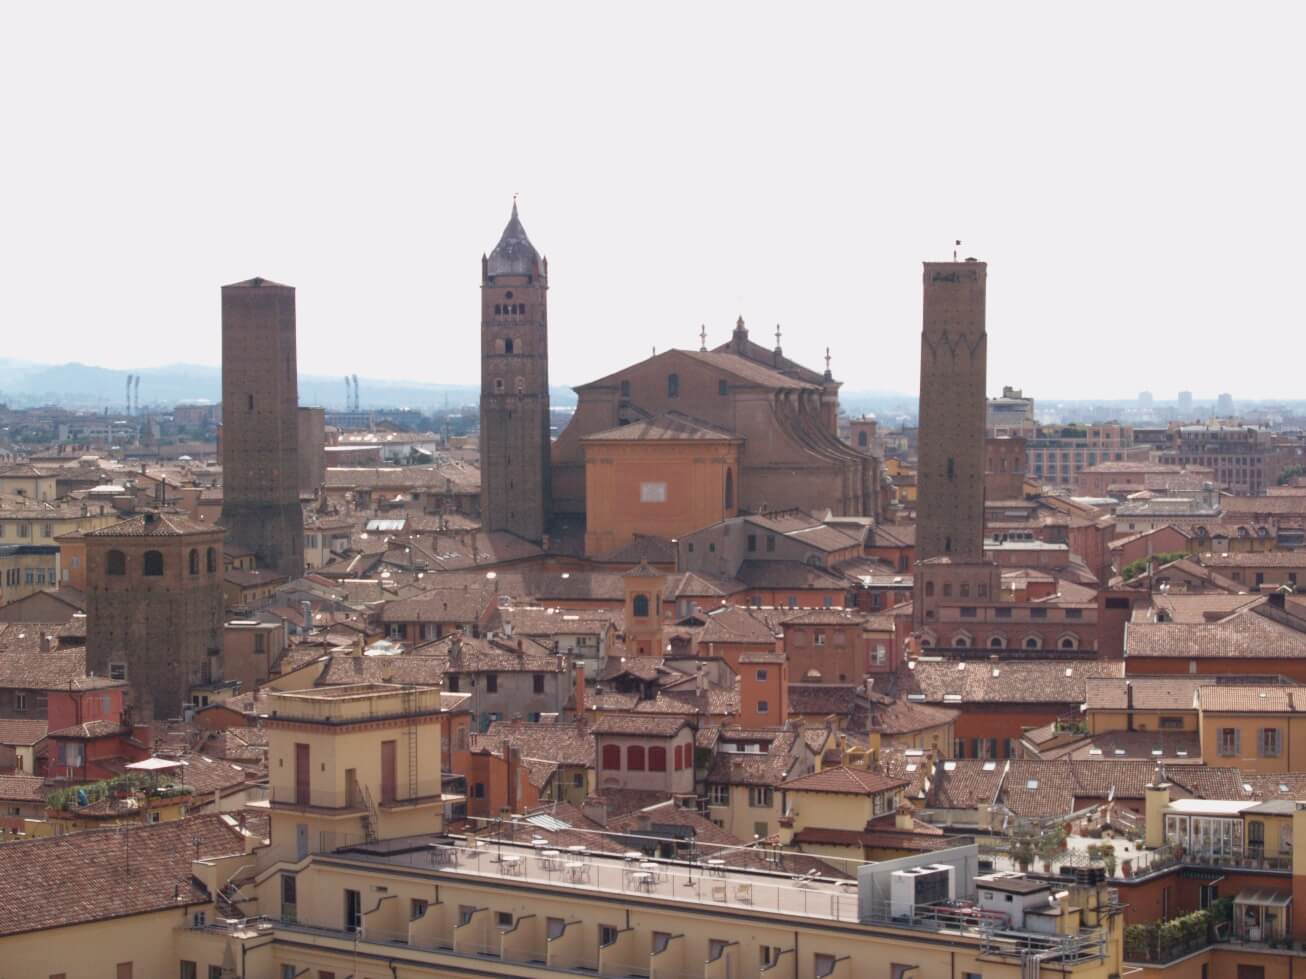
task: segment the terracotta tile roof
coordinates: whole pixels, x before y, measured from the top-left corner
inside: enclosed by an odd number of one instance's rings
[[[790,730],[777,733],[766,751],[754,753],[725,751],[720,741],[706,780],[711,783],[762,785],[779,786],[798,763],[794,750],[798,735]]]
[[[34,745],[46,736],[48,727],[46,719],[22,719],[0,718],[0,744],[12,746],[29,746]]]
[[[172,909],[209,901],[210,896],[190,871],[193,859],[244,853],[246,841],[219,815],[204,815],[171,822],[77,833],[41,839],[17,841],[0,847],[0,936]]]
[[[235,763],[228,760],[214,758],[191,752],[177,757],[185,766],[183,777],[184,783],[194,789],[198,796],[207,796],[216,791],[224,792],[239,788],[250,782],[256,781],[266,775],[266,766],[259,764]]]
[[[519,750],[524,758],[543,759],[566,765],[594,767],[595,759],[595,748],[589,725],[589,716],[576,722],[559,721],[552,723],[517,721],[494,721],[484,734],[473,735],[476,745],[483,746],[506,744]]]
[[[645,561],[657,564],[674,565],[676,558],[676,545],[670,539],[647,534],[635,534],[632,539],[616,549],[601,556],[600,560],[606,563],[620,564],[629,563],[634,564]]]
[[[483,583],[480,587],[451,589],[435,588],[411,598],[386,601],[381,610],[382,623],[411,622],[452,623],[479,623],[486,617],[495,602],[493,589]]]
[[[708,423],[674,411],[668,411],[648,419],[643,419],[582,437],[581,442],[614,441],[659,441],[678,440],[715,441],[742,441],[737,436]]]
[[[1297,659],[1306,658],[1306,633],[1272,621],[1251,609],[1231,616],[1219,622],[1198,624],[1128,622],[1125,634],[1126,657],[1203,658],[1226,658]]]
[[[774,561],[750,559],[742,562],[736,572],[736,577],[751,588],[844,590],[849,584],[848,579],[832,571],[797,561],[790,560]]]
[[[846,626],[863,625],[867,618],[864,614],[855,610],[849,610],[828,608],[802,610],[780,618],[781,625]]]
[[[954,661],[916,660],[909,677],[928,703],[944,704],[991,703],[1083,703],[1086,680],[1097,677],[1124,676],[1124,663],[1092,660],[1001,660],[995,664],[988,660]]]
[[[788,686],[790,713],[801,715],[838,715],[847,716],[851,714],[855,706],[859,688],[854,685],[844,684],[792,683]]]
[[[114,721],[105,719],[99,719],[74,725],[49,732],[47,736],[52,739],[81,740],[93,740],[106,737],[130,735],[132,729]]]
[[[198,534],[211,535],[222,530],[213,525],[194,521],[180,512],[148,511],[99,529],[86,532],[83,536],[99,538],[134,537],[171,537]]]
[[[797,777],[784,782],[781,787],[786,790],[863,795],[903,788],[910,784],[905,780],[892,778],[879,772],[840,765]]]
[[[1163,593],[1153,592],[1151,598],[1152,608],[1135,608],[1132,620],[1144,622],[1156,621],[1158,614],[1163,613],[1167,620],[1174,623],[1197,624],[1220,620],[1253,605],[1258,605],[1266,601],[1265,596],[1250,594],[1201,593],[1197,594]]]
[[[603,671],[599,678],[601,682],[607,682],[622,676],[629,676],[647,682],[651,682],[668,672],[662,657],[646,656],[609,656],[605,661]]]
[[[15,775],[0,775],[0,801],[9,802],[22,802],[41,803],[45,800],[44,780],[38,776]],[[4,884],[0,884],[1,892]]]
[[[909,734],[953,722],[960,714],[958,710],[921,703],[913,703],[900,699],[886,705],[877,705],[872,708],[870,725],[872,730],[888,736]]]
[[[806,828],[794,834],[794,842],[802,844],[896,849],[915,852],[931,852],[956,846],[958,842],[956,838],[891,829],[867,830],[854,830],[819,828]]]
[[[935,772],[929,795],[929,807],[934,808],[960,810],[972,810],[981,804],[990,804],[997,799],[1005,772],[1005,763],[1001,761],[987,761],[976,759],[959,759],[939,765]]]
[[[1257,496],[1253,497],[1225,496],[1221,498],[1221,507],[1224,517],[1252,516],[1261,514],[1270,515],[1306,515],[1306,498],[1299,496]]]
[[[665,738],[674,737],[687,723],[684,717],[666,716],[652,716],[604,713],[593,723],[592,730],[594,735],[642,736]]]
[[[1205,553],[1197,556],[1202,566],[1214,569],[1275,568],[1306,569],[1306,554],[1295,551],[1268,551],[1258,552]]]
[[[678,353],[730,374],[745,382],[765,388],[799,390],[820,390],[819,386],[788,377],[774,369],[733,353],[723,352],[675,351]]]
[[[707,623],[698,637],[701,643],[745,643],[769,646],[774,646],[776,639],[776,627],[774,616],[760,610],[730,605],[726,605],[707,613]]]
[[[668,600],[678,600],[684,598],[720,599],[746,590],[746,586],[737,579],[697,572],[687,572],[673,575],[667,578],[664,594]]]
[[[1213,683],[1213,676],[1176,675],[1163,677],[1096,678],[1085,680],[1085,704],[1088,710],[1125,710],[1128,706],[1129,688],[1132,687],[1134,710],[1193,710],[1194,694],[1200,685]]]
[[[86,656],[84,648],[66,650],[37,651],[17,651],[10,649],[0,649],[0,688],[52,690],[67,690],[70,684],[86,676]]]
[[[1093,736],[1061,738],[1045,748],[1040,746],[1039,755],[1046,760],[1065,758],[1078,762],[1127,761],[1141,761],[1153,765],[1162,762],[1168,764],[1200,764],[1202,756],[1199,734],[1195,731],[1122,731],[1107,731]]]
[[[1267,686],[1226,684],[1215,686],[1200,686],[1197,691],[1198,702],[1202,711],[1240,713],[1306,713],[1306,687],[1281,685]]]
[[[574,610],[546,607],[531,606],[503,608],[498,611],[505,628],[511,626],[512,636],[549,637],[565,635],[603,635],[620,624],[622,617],[620,613],[601,609],[580,609]]]

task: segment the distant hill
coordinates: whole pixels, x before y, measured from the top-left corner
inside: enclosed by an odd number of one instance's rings
[[[221,372],[219,368],[192,364],[177,364],[131,371],[110,369],[77,363],[47,365],[0,359],[0,402],[17,407],[47,404],[86,409],[117,408],[125,403],[127,376],[139,373],[141,406],[173,407],[176,403],[221,400]],[[477,404],[479,387],[465,384],[442,384],[359,376],[361,407],[405,407],[426,410]],[[344,376],[299,375],[300,403],[322,405],[330,409],[344,408]],[[551,388],[551,399],[558,405],[574,405],[576,398],[568,387]]]

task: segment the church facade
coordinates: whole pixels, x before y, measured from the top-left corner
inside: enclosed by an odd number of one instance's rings
[[[596,435],[670,415],[693,420],[738,442],[738,474],[732,474],[726,508],[754,512],[795,508],[822,513],[829,508],[836,515],[874,516],[877,508],[878,467],[872,455],[858,451],[837,438],[838,384],[829,373],[816,373],[784,357],[780,349],[769,350],[751,341],[741,318],[729,342],[709,351],[671,349],[578,388],[577,412],[553,445],[554,514],[586,514],[586,440]]]

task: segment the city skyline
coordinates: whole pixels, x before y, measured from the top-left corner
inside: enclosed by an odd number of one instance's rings
[[[527,228],[550,247],[555,376],[579,384],[657,348],[696,348],[701,324],[719,344],[741,314],[759,339],[781,328],[786,355],[819,368],[827,345],[847,389],[906,390],[916,375],[920,263],[971,254],[990,263],[991,377],[1037,391],[1053,348],[1075,356],[1056,386],[1064,397],[1129,397],[1141,390],[1228,389],[1210,349],[1237,331],[1274,327],[1292,343],[1301,319],[1286,290],[1265,288],[1267,254],[1289,264],[1299,253],[1301,151],[1291,133],[1290,22],[1302,14],[1286,6],[1272,33],[1251,16],[1231,23],[1211,7],[1132,10],[1127,33],[1110,16],[1086,21],[1028,6],[877,14],[849,7],[838,23],[723,7],[658,18],[624,20],[606,11],[517,9],[510,32],[478,11],[423,12],[400,33],[386,21],[322,15],[302,39],[294,7],[262,11],[258,33],[233,18],[170,10],[166,18],[82,8],[80,27],[51,49],[52,14],[37,7],[13,13],[15,35],[30,38],[0,70],[11,89],[37,92],[11,109],[11,134],[28,152],[7,160],[9,233],[0,249],[12,284],[0,298],[9,357],[47,360],[53,335],[85,361],[126,369],[176,361],[180,330],[187,358],[217,364],[219,285],[261,275],[297,286],[306,372],[353,373],[363,342],[431,365],[423,380],[454,381],[477,364],[477,259],[492,246],[517,192]],[[1289,398],[1297,386],[1289,355],[1258,366],[1257,391]],[[1238,54],[1215,67],[1204,52],[1217,45]],[[1073,28],[1083,41],[1064,51],[1053,39]],[[583,20],[606,44],[565,27]],[[1050,43],[1027,44],[1031,27]]]

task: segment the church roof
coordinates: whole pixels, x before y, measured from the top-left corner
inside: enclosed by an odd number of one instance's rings
[[[716,354],[732,354],[770,369],[778,371],[797,380],[817,385],[823,385],[827,381],[822,374],[808,368],[749,339],[745,331],[741,342],[737,344],[734,339],[715,348],[710,352]]]
[[[660,360],[688,358],[732,376],[742,383],[772,389],[805,390],[820,390],[818,385],[801,381],[783,374],[779,371],[734,353],[691,351],[674,348],[646,359],[642,364]],[[615,385],[629,367],[578,387],[574,390],[580,391],[586,388]]]
[[[665,412],[652,418],[641,420],[583,437],[583,441],[617,441],[694,440],[729,441],[738,441],[737,437],[703,422],[677,412]]]
[[[260,277],[253,277],[253,278],[223,286],[224,289],[241,288],[255,288],[262,287],[282,289],[293,289],[293,287],[279,283]]]
[[[527,276],[536,274],[539,261],[539,256],[529,239],[519,219],[516,203],[514,202],[510,219],[504,230],[498,243],[488,258],[487,274],[492,276],[503,275],[520,275]]]

